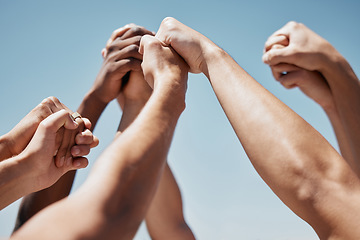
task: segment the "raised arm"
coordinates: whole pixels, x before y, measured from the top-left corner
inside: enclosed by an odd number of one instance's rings
[[[90,121],[84,117],[75,119],[79,126],[77,130],[67,130],[61,127],[58,134],[60,143],[54,159],[58,167],[67,166],[72,165],[74,160],[90,153],[90,148],[97,146],[98,140],[89,129],[91,125]],[[51,186],[37,192],[31,193],[23,198],[19,210],[14,229],[14,232],[19,228],[29,219],[38,212],[47,206],[67,196],[70,192],[76,171],[69,171]],[[64,109],[70,113],[73,113],[55,97],[49,97],[40,104],[29,113],[7,136],[13,144],[11,148],[14,155],[20,153],[24,149],[31,139],[39,124],[42,120],[53,113]],[[81,161],[81,168],[86,167],[88,162]]]
[[[330,43],[302,24],[294,22],[290,22],[270,36],[265,45],[265,52],[263,56],[264,62],[270,65],[273,71],[274,77],[280,81],[285,83],[288,87],[293,87],[298,86],[305,94],[319,103],[329,117],[337,137],[342,155],[348,162],[354,171],[360,176],[360,148],[358,147],[360,143],[360,128],[359,124],[360,118],[360,82],[349,64],[346,60]],[[303,71],[299,71],[299,67],[306,70],[318,72],[322,77],[322,81],[310,81],[299,77]],[[315,84],[320,82],[326,83],[321,85]],[[287,72],[286,76],[281,73]]]
[[[190,228],[184,219],[182,201],[181,192],[171,170],[168,164],[165,165],[164,171],[161,177],[159,185],[146,216],[146,223],[151,239],[157,240],[166,239],[180,240],[195,239],[195,238]]]
[[[194,237],[184,218],[183,213],[181,194],[175,179],[167,163],[161,176],[159,186],[153,199],[146,217],[146,224],[150,235],[152,239],[194,239]],[[117,99],[123,111],[122,118],[119,125],[118,134],[122,133],[135,119],[148,100],[152,92],[152,90],[144,79],[142,72],[132,71],[127,82],[122,88],[121,92]],[[109,51],[109,47],[115,39],[120,42],[136,36],[142,36],[145,34],[150,34],[147,30],[140,26],[130,24],[131,28],[126,33],[122,34],[120,30],[115,30],[106,47],[103,52],[105,57]],[[134,47],[138,45],[134,43]]]
[[[154,87],[151,97],[133,123],[120,135],[114,141],[102,154],[97,161],[89,177],[81,188],[67,199],[54,204],[36,216],[15,233],[14,239],[69,239],[120,239],[132,239],[145,216],[154,194],[163,169],[174,130],[178,119],[185,106],[185,96],[187,81],[187,66],[180,57],[175,54],[170,48],[162,46],[157,40],[149,36],[143,36],[142,41],[142,51],[144,55],[142,66],[146,80]],[[44,223],[51,223],[44,229]]]
[[[92,143],[91,147],[98,145],[98,139],[92,139],[90,134],[94,129],[98,120],[108,103],[115,99],[120,92],[124,76],[131,70],[140,70],[140,64],[141,56],[136,49],[130,46],[135,44],[139,45],[140,37],[129,39],[125,42],[116,41],[108,45],[109,51],[106,58],[104,54],[104,60],[99,72],[92,87],[85,96],[79,107],[77,112],[82,116],[88,118],[92,124],[88,123],[85,127],[90,130],[84,132],[83,137],[79,139],[80,143],[85,144]],[[29,195],[24,198],[20,207],[14,231],[15,231],[35,214],[47,206],[68,196],[71,190],[76,171],[71,171],[62,177],[56,184],[49,188]],[[122,35],[131,33],[131,27],[126,26],[116,33]],[[83,152],[85,149],[79,149]],[[151,32],[147,31],[143,34]],[[71,139],[71,136],[66,137]]]
[[[13,157],[0,162],[0,176],[1,180],[0,193],[0,210],[7,205],[25,195],[48,187],[52,185],[64,174],[70,170],[81,168],[87,166],[87,159],[82,157],[77,158],[69,164],[65,164],[60,167],[56,166],[55,160],[55,156],[61,142],[61,128],[73,130],[77,129],[78,124],[70,118],[70,114],[66,110],[62,109],[41,121],[31,140],[23,151],[19,154]]]
[[[244,70],[225,52],[205,37],[172,18],[168,18],[163,21],[156,36],[161,40],[173,47],[185,60],[195,72],[203,72],[209,79],[220,103],[254,167],[262,178],[285,204],[313,227],[321,239],[339,238],[344,239],[356,239],[360,237],[360,230],[356,227],[359,220],[360,207],[357,203],[360,199],[360,182],[344,160],[318,132],[294,112],[265,89]]]

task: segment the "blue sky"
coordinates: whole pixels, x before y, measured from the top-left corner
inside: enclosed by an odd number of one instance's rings
[[[74,111],[94,81],[102,61],[100,51],[113,30],[131,22],[156,31],[164,17],[172,16],[205,35],[231,54],[233,58],[266,88],[292,108],[320,132],[337,148],[337,143],[327,117],[319,107],[297,90],[285,90],[273,79],[268,67],[261,62],[263,45],[269,35],[291,20],[302,22],[332,43],[348,60],[359,77],[360,55],[360,29],[357,25],[360,21],[360,1],[255,1],[191,1],[187,0],[177,1],[21,1],[0,0],[0,77],[1,81],[0,96],[0,127],[0,135],[7,132],[43,99],[49,96],[55,96]],[[187,108],[180,118],[169,155],[169,161],[182,192],[186,218],[198,239],[278,239],[318,239],[312,229],[289,210],[272,192],[257,174],[250,163],[216,99],[209,83],[203,75],[190,74],[187,96]],[[115,103],[111,103],[103,114],[94,132],[100,139],[102,144],[89,155],[90,162],[94,162],[103,149],[111,142],[122,113]],[[15,219],[19,201],[0,212],[0,237],[9,236]],[[74,191],[83,183],[91,167],[91,163],[88,168],[79,172],[74,185]],[[141,240],[149,239],[143,226],[135,238]]]

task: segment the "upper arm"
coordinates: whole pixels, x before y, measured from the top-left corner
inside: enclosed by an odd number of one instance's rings
[[[321,239],[359,239],[360,235],[360,231],[357,227],[360,220],[360,181],[341,156],[334,154],[331,158],[330,164],[323,164],[305,165],[301,170],[297,169],[297,175],[287,180],[297,182],[292,190],[286,193],[291,197],[279,194],[281,199],[298,215],[312,226]],[[321,162],[316,159],[311,159],[316,163]]]

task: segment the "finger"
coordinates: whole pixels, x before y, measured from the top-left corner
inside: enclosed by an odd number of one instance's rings
[[[280,78],[281,77],[289,72],[291,72],[300,70],[302,69],[296,66],[291,64],[281,63],[273,66],[271,66],[271,68],[272,72],[274,77],[278,82]]]
[[[84,117],[82,117],[82,121],[83,119],[85,129],[91,129],[92,124],[91,123],[89,119]]]
[[[290,32],[292,27],[296,24],[297,24],[297,23],[293,21],[290,21],[287,23],[282,27],[273,33],[269,38],[280,35],[286,36],[289,39]]]
[[[147,35],[146,35],[142,37],[140,43],[139,53],[143,55],[145,50],[145,46],[146,47],[151,43],[155,41],[155,38],[151,36]]]
[[[88,159],[84,157],[76,157],[72,162],[71,169],[69,170],[75,170],[87,167],[89,162],[88,163]]]
[[[63,139],[63,135],[65,130],[64,127],[61,127],[58,131],[56,135],[55,142],[55,150],[56,148],[54,155],[55,156],[56,156],[60,147],[61,143]]]
[[[281,63],[295,64],[296,60],[296,55],[291,48],[287,47],[280,49],[279,48],[275,49],[271,49],[265,53],[263,54],[262,59],[264,63],[271,65],[275,65]]]
[[[106,44],[106,48],[105,46],[106,50],[110,45],[116,38],[120,37],[127,31],[131,28],[132,24],[128,24],[123,27],[117,29],[113,31],[113,32],[108,40]]]
[[[119,50],[108,52],[107,60],[110,61],[117,61],[126,58],[135,58],[141,60],[142,60],[142,55],[140,54],[138,50],[139,48],[138,44],[132,44],[126,46],[120,50]]]
[[[301,75],[303,70],[299,70],[299,71],[288,72],[288,73],[280,77],[279,81],[285,88],[290,89],[291,89],[298,86],[298,83],[301,79]]]
[[[130,38],[136,36],[153,35],[154,35],[152,31],[150,31],[145,28],[144,27],[135,25],[130,29],[127,31],[120,37],[118,38],[125,39]]]
[[[169,46],[171,45],[171,34],[168,34],[177,28],[177,26],[182,26],[180,27],[188,28],[188,27],[182,24],[182,23],[171,17],[166,17],[162,22],[155,36],[158,39],[166,45]]]
[[[101,54],[104,59],[107,54],[107,52],[106,48],[104,48],[101,50]]]
[[[90,152],[90,145],[76,145],[71,148],[71,153],[73,157],[78,157],[88,155]]]
[[[153,32],[152,32],[141,26],[138,26],[134,24],[129,24],[129,28],[124,31],[115,32],[116,30],[114,32],[110,39],[108,40],[106,49],[104,50],[108,51],[109,47],[118,39],[122,41],[136,36],[140,37],[147,34],[149,35],[153,35]]]
[[[69,139],[67,142],[67,146],[65,141],[64,147],[66,147],[65,164],[67,166],[72,166],[73,156],[71,153],[71,149],[75,144],[75,138],[78,133],[84,131],[84,123],[81,117],[80,118],[76,118],[75,120],[79,125],[78,129],[71,131],[71,134]]]
[[[265,45],[264,52],[266,52],[272,48],[274,46],[272,45],[277,45],[288,46],[289,44],[289,40],[286,36],[282,35],[277,35],[272,37],[271,37],[266,41]]]
[[[93,148],[99,145],[99,140],[94,134],[93,136],[93,142],[90,144],[90,148]]]
[[[114,64],[117,70],[115,72],[119,73],[118,74],[123,76],[124,75],[128,72],[131,71],[142,71],[141,66],[142,61],[137,59],[131,58],[125,58],[127,59],[123,59],[116,62]]]
[[[75,139],[75,143],[78,145],[87,144],[91,144],[93,141],[93,135],[91,131],[87,129],[86,128],[83,132],[79,132],[76,136]]]
[[[41,122],[38,129],[40,132],[43,131],[45,136],[49,136],[53,135],[53,137],[56,141],[56,135],[60,132],[62,132],[58,130],[63,127],[66,127],[70,129],[76,129],[79,125],[71,119],[69,113],[65,110],[63,109],[51,115]],[[61,161],[59,158],[55,165],[60,166],[61,166]]]
[[[59,129],[63,126],[68,129],[75,129],[78,127],[78,123],[72,120],[69,113],[65,110],[63,109],[49,116],[40,123],[41,127],[45,129],[47,132],[56,134]]]
[[[72,132],[69,130],[65,130],[63,134],[62,140],[60,145],[58,149],[58,152],[55,158],[55,163],[57,167],[63,167],[68,161],[69,163],[69,154],[67,154],[69,146],[70,140],[71,142]]]
[[[75,137],[79,130],[80,131],[84,126],[84,124],[82,118],[76,118],[75,121],[78,125],[78,128],[74,130],[70,129],[65,129],[59,149],[58,148],[58,153],[55,158],[55,163],[57,167],[61,167],[64,165],[68,166],[71,165],[72,159],[71,151],[71,147],[75,144]]]

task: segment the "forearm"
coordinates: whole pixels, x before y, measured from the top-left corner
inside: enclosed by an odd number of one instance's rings
[[[163,100],[164,95],[154,93],[137,118],[123,133],[116,138],[113,142],[103,153],[96,162],[89,177],[81,188],[65,201],[51,207],[47,214],[40,214],[36,221],[30,221],[28,227],[21,232],[38,231],[34,227],[40,225],[35,222],[45,222],[49,219],[55,219],[55,212],[59,213],[60,209],[64,213],[75,211],[82,212],[81,216],[75,216],[70,220],[74,222],[74,227],[70,227],[69,232],[73,232],[74,237],[85,234],[94,237],[110,238],[110,236],[120,236],[124,239],[132,239],[145,215],[155,191],[164,166],[166,157],[177,120],[183,109],[184,103],[178,104],[179,98],[173,96],[177,94],[167,95],[175,98]],[[64,216],[57,217],[53,225],[57,227],[49,232],[65,228],[66,214],[61,214]],[[76,227],[78,221],[82,222],[83,228]],[[82,217],[85,215],[90,217]]]
[[[162,239],[194,239],[194,235],[184,219],[181,194],[175,179],[168,165],[166,163],[158,188],[147,213],[146,218],[146,223],[151,239],[161,240]]]
[[[359,176],[360,176],[360,169],[358,163],[358,161],[356,161],[356,157],[353,154],[353,152],[351,147],[350,140],[347,135],[345,131],[344,127],[339,114],[335,105],[330,107],[323,108],[328,117],[333,127],[337,140],[340,150],[341,154],[351,167],[354,172]]]
[[[328,57],[328,61],[323,65],[327,66],[322,69],[322,73],[329,83],[335,102],[336,107],[347,138],[350,145],[352,154],[354,159],[357,163],[356,169],[360,169],[360,124],[359,126],[360,118],[360,82],[349,64],[335,49],[333,55],[338,57]]]
[[[4,160],[12,157],[13,155],[9,146],[9,140],[7,136],[7,134],[0,136],[0,162]]]
[[[20,157],[16,156],[0,163],[0,210],[27,194],[31,192],[31,181],[29,181],[28,172],[24,164],[20,163]]]
[[[91,129],[92,133],[94,129],[97,123],[97,122],[105,108],[106,108],[107,104],[98,99],[91,89],[86,95],[78,108],[77,112],[83,117],[85,117],[89,119],[91,123]]]
[[[22,225],[37,213],[48,206],[62,199],[67,197],[70,193],[72,186],[76,173],[76,171],[69,171],[60,178],[55,184],[48,188],[37,192],[32,193],[28,195],[23,198],[19,209],[15,225],[13,232],[17,231]]]
[[[316,192],[325,179],[342,184],[350,179],[354,180],[354,175],[338,154],[324,138],[306,122],[284,104],[265,89],[250,76],[225,53],[220,51],[217,57],[213,57],[208,60],[208,70],[207,75],[222,106],[246,152],[255,168],[264,180],[286,205],[290,207],[293,211],[313,225],[321,224],[325,220],[320,217],[322,212],[326,211],[323,207],[316,204],[317,198]],[[349,179],[343,179],[345,172]]]
[[[33,216],[40,211],[46,207],[62,199],[67,197],[71,191],[76,172],[77,171],[73,170],[65,174],[54,184],[48,188],[42,190],[37,192],[32,193],[23,198],[18,213],[14,229],[14,232],[18,230],[21,226]],[[83,117],[89,116],[89,121],[94,121],[91,126],[91,131],[93,130],[97,121],[106,105],[100,104],[90,92],[85,96],[83,101],[79,107],[78,111]]]

